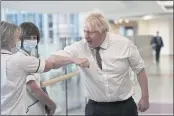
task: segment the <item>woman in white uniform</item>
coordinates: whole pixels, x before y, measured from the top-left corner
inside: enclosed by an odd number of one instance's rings
[[[74,63],[83,67],[89,67],[89,63],[87,59],[83,58],[79,58],[63,57],[56,55],[48,57],[49,58],[45,60],[41,60],[31,56],[27,56],[21,53],[12,54],[12,49],[15,48],[17,43],[20,42],[20,37],[21,31],[19,27],[13,24],[6,22],[2,21],[4,22],[1,22],[1,115],[25,115],[26,113],[25,101],[26,89],[26,78],[29,74],[34,73],[39,73],[46,72],[52,69],[56,69],[68,64],[73,63]],[[51,111],[50,114],[54,114],[54,111]]]
[[[27,90],[27,94],[25,98],[26,98],[26,111],[27,115],[47,115],[45,114],[50,112],[48,111],[46,111],[45,106],[49,108],[51,110],[55,111],[56,109],[56,105],[48,96],[40,87],[40,75],[35,73],[32,74],[27,76],[26,81]],[[20,25],[21,31],[21,43],[17,46],[20,50],[19,49],[19,53],[21,53],[27,56],[31,55],[37,57],[38,55],[38,44],[40,40],[40,33],[38,27],[34,24],[30,22],[25,22]],[[32,51],[34,51],[34,54],[32,54]]]

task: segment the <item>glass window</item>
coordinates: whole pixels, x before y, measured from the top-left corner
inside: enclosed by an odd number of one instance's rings
[[[18,24],[28,21],[29,21],[37,25],[40,31],[41,40],[39,44],[39,54],[41,58],[43,58],[47,57],[54,51],[62,49],[67,45],[73,44],[79,37],[73,36],[78,34],[79,33],[78,26],[78,18],[75,24],[75,19],[74,17],[79,14],[67,14],[69,15],[63,14],[56,14],[58,18],[58,20],[53,22],[53,14],[46,14],[47,16],[47,20],[44,19],[44,13],[36,13],[32,12],[8,10],[4,10],[4,15],[6,20],[13,23]],[[67,110],[70,115],[74,110],[75,109],[79,111],[79,110],[84,109],[83,104],[85,103],[84,100],[85,100],[83,92],[82,93],[83,89],[81,82],[79,75],[77,75],[66,81],[63,81],[51,86],[46,87],[47,90],[49,95],[54,101],[57,105],[58,107],[56,114],[58,114],[65,115]],[[72,72],[76,70],[76,66],[74,65],[68,65],[68,66],[55,70],[49,72],[44,74],[40,75],[45,77],[41,79],[44,80],[48,80],[52,78],[58,77],[65,74],[65,70],[67,73]],[[66,106],[66,97],[68,101],[68,106]],[[52,27],[57,27],[56,31],[52,29],[54,28]],[[68,96],[65,95],[66,91],[68,94]],[[53,40],[57,41],[58,42],[53,42]],[[70,21],[68,25],[67,21]],[[67,87],[66,89],[66,84],[68,85]],[[76,30],[76,32],[73,31]]]

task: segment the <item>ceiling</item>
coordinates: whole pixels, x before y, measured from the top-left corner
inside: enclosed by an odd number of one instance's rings
[[[103,12],[107,17],[107,18],[112,19],[114,20],[122,17],[137,16],[151,14],[164,13],[168,12],[162,4],[158,1],[1,1],[1,8],[7,8],[20,11],[27,11],[45,13],[85,13],[92,10],[97,9]],[[173,3],[172,1],[172,5],[173,7]]]

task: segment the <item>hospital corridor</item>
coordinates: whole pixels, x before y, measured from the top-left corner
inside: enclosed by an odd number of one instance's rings
[[[173,50],[173,1],[12,1],[1,0],[1,30],[2,34],[1,39],[1,115],[61,115],[71,115],[112,116],[133,116],[154,115],[173,116]]]

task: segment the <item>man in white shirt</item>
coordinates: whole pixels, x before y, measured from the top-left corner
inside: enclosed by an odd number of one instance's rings
[[[91,65],[89,69],[83,69],[79,67],[80,74],[84,79],[84,83],[89,101],[88,102],[85,109],[85,115],[98,116],[103,115],[108,116],[106,115],[121,116],[138,116],[138,110],[142,112],[146,111],[149,107],[148,92],[148,83],[146,74],[144,68],[144,63],[138,51],[136,46],[128,39],[119,35],[109,33],[109,26],[107,21],[101,13],[97,12],[91,12],[87,17],[85,21],[84,31],[85,39],[82,40],[64,48],[64,50],[59,51],[54,54],[75,57],[83,57],[88,58]],[[133,86],[129,76],[129,66],[136,73],[141,89],[142,95],[137,107],[132,97],[133,93]]]
[[[31,56],[27,56],[23,54],[12,54],[12,49],[15,48],[17,43],[20,42],[19,38],[21,34],[20,29],[19,27],[13,24],[6,22],[2,21],[4,22],[1,22],[1,115],[26,115],[25,108],[26,110],[25,106],[26,82],[26,76],[32,73],[39,73],[46,72],[52,69],[56,69],[68,64],[73,63],[74,63],[83,67],[89,67],[89,63],[87,59],[81,58],[76,58],[64,57],[56,55],[51,56],[47,59],[45,60],[41,60]]]

